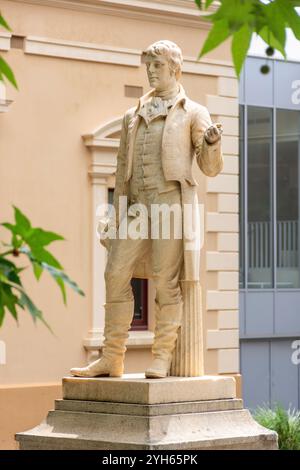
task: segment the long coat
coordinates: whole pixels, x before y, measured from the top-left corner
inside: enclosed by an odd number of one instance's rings
[[[197,184],[192,173],[192,164],[195,157],[200,168],[205,175],[212,177],[217,175],[223,168],[223,158],[220,140],[213,144],[208,144],[203,135],[212,122],[207,108],[191,100],[187,97],[183,88],[180,83],[180,91],[167,116],[163,132],[161,153],[163,173],[166,180],[175,180],[180,182],[181,188],[183,212],[183,224],[188,228],[192,226],[196,236],[192,239],[185,232],[183,237],[184,251],[184,261],[180,279],[194,281],[199,280],[200,272],[201,227],[197,193]],[[126,111],[123,118],[120,142],[117,158],[116,182],[114,196],[114,206],[116,211],[117,221],[119,216],[118,197],[128,195],[129,189],[129,181],[132,175],[133,155],[136,132],[140,121],[141,116],[137,114],[141,106],[154,94],[154,89],[140,98],[137,106]],[[138,264],[133,277],[152,278],[151,265],[151,240],[149,240],[149,254]],[[189,204],[190,209],[186,210]]]

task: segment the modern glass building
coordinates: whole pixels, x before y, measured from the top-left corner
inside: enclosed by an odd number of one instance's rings
[[[243,380],[243,395],[246,407],[254,408],[258,405],[280,402],[284,407],[300,408],[300,235],[299,227],[300,201],[300,63],[254,57],[247,58],[240,81],[239,101],[240,107],[240,271],[239,279],[240,295],[240,361]],[[264,65],[269,65],[269,73],[263,74],[260,68]]]

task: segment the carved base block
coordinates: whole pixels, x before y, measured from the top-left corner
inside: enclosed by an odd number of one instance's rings
[[[16,438],[21,450],[54,449],[134,450],[191,449],[203,450],[208,449],[218,450],[225,449],[277,449],[277,434],[264,428],[254,421],[249,411],[243,408],[242,400],[235,397],[235,380],[231,377],[212,377],[188,378],[144,379],[141,374],[129,374],[119,378],[96,378],[92,379],[68,377],[63,379],[63,400],[56,400],[55,409],[50,411],[45,421],[31,430],[17,434]]]

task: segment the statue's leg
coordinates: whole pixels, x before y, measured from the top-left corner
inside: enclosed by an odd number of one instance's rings
[[[124,369],[124,357],[126,349],[126,342],[128,338],[128,331],[131,325],[134,313],[134,300],[131,287],[131,279],[135,265],[139,258],[143,256],[147,246],[147,240],[116,239],[111,241],[111,247],[105,272],[106,292],[104,341],[102,351],[102,357],[83,368],[75,368],[71,369],[71,374],[77,376],[86,377],[105,376],[118,377],[122,376]]]
[[[181,325],[183,308],[181,290],[179,281],[179,277],[183,261],[183,242],[182,237],[176,238],[175,234],[179,235],[182,223],[181,218],[171,217],[170,231],[170,235],[165,239],[166,232],[160,231],[160,235],[158,239],[152,239],[152,260],[153,278],[156,289],[156,316],[153,347],[152,352],[154,359],[150,366],[145,372],[145,376],[149,378],[163,378],[169,375],[173,351],[175,347],[178,331]],[[158,199],[161,203],[176,204],[180,204],[180,194],[177,190],[172,192],[160,194]]]

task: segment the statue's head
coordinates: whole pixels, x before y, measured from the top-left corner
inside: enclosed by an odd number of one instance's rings
[[[160,40],[149,46],[143,53],[143,59],[146,64],[148,77],[150,85],[158,90],[166,89],[176,83],[179,79],[181,75],[182,65],[183,61],[181,49],[173,42],[168,40]]]

